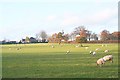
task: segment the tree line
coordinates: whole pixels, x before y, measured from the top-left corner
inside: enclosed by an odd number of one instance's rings
[[[107,30],[104,30],[99,33],[100,34],[92,33],[94,32],[87,30],[84,26],[80,26],[75,28],[74,29],[70,34],[65,34],[63,30],[57,33],[55,33],[48,37],[47,33],[44,31],[39,32],[41,33],[36,34],[36,37],[39,41],[40,39],[40,37],[43,42],[47,40],[49,41],[47,42],[55,43],[59,43],[60,44],[62,42],[74,42],[81,43],[85,42],[83,43],[91,41],[97,41],[95,42],[100,41],[101,41],[105,42],[111,40],[120,40],[120,32],[115,32],[111,33]]]
[[[120,32],[118,31],[110,33],[108,30],[103,30],[98,34],[95,33],[89,30],[88,30],[83,26],[79,26],[75,28],[74,29],[71,33],[67,34],[65,34],[65,32],[63,30],[59,32],[53,34],[49,36],[48,35],[46,32],[46,31],[43,30],[37,33],[36,32],[36,36],[35,38],[26,36],[26,38],[19,41],[19,43],[47,43],[45,42],[53,43],[57,43],[61,44],[62,42],[67,43],[73,42],[75,43],[79,43],[94,42],[92,43],[101,42],[109,42],[107,41],[111,42],[109,41],[113,42],[118,41],[116,42],[120,41]],[[8,43],[12,44],[13,43],[17,43],[14,41],[10,41],[12,42],[7,42]],[[4,39],[1,43],[6,43],[6,42]]]

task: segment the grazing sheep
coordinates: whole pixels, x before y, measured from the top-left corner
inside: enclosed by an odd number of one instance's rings
[[[106,53],[110,51],[108,50],[103,51]]]
[[[104,46],[106,46],[102,44],[102,48]]]
[[[107,55],[102,58],[106,61],[104,62],[108,61],[111,61],[113,64],[113,56],[111,55]]]
[[[88,48],[89,47],[85,47],[86,51]]]
[[[97,54],[96,53],[94,50],[94,52],[90,51],[89,53],[93,55],[93,56]]]
[[[96,65],[100,65],[101,68],[102,64],[105,64],[106,61],[111,61],[113,64],[113,56],[111,55],[106,55],[108,56],[104,56],[103,58],[98,59],[96,63],[98,64]]]
[[[96,55],[96,52],[91,53],[94,55],[92,56]]]
[[[69,49],[66,53],[66,54],[70,53],[70,51]]]
[[[53,44],[51,47],[54,48]]]
[[[88,53],[92,54],[94,52],[91,51]]]
[[[101,68],[102,64],[105,64],[105,62],[103,58],[101,58],[97,60],[96,64],[100,66]]]
[[[98,51],[100,49],[98,48],[94,50]]]
[[[76,47],[79,47],[79,45],[76,45]]]

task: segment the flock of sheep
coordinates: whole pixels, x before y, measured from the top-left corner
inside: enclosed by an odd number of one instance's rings
[[[101,58],[96,61],[97,67],[99,64],[100,68],[103,64],[105,64],[106,61],[109,61],[113,63],[113,56],[111,55],[107,55]],[[89,53],[93,55],[94,57],[96,55],[96,51],[100,50],[99,49],[98,47],[95,51],[90,51]],[[109,52],[109,51],[108,49],[103,52],[107,53]],[[66,54],[70,53],[70,51],[69,49],[66,53]],[[89,47],[85,47],[86,51],[88,48]],[[78,45],[75,47],[80,47]],[[104,46],[103,44],[102,47]],[[107,45],[106,44],[106,46],[107,46]]]
[[[111,55],[107,55],[103,57],[98,59],[96,62],[96,64],[100,66],[100,67],[104,64],[105,64],[106,61],[111,61],[113,64],[113,56]],[[98,49],[100,48],[96,48],[95,51],[90,51],[89,53],[94,56],[96,55],[96,51],[100,50]],[[67,49],[66,54],[69,54],[70,52],[70,50],[68,50]],[[21,48],[22,47],[17,47],[16,50],[20,50]],[[103,52],[107,53],[109,52],[109,51],[108,49]],[[53,45],[50,46],[53,48],[55,48],[55,46]],[[88,48],[89,47],[85,47],[86,51]],[[79,45],[78,45],[74,47],[79,47]],[[9,49],[10,50],[11,50],[10,46]],[[102,47],[104,46],[103,44]],[[107,45],[106,44],[106,46],[107,46]]]
[[[110,61],[113,62],[113,56],[111,55],[107,55],[102,58],[98,59],[96,63],[98,64],[96,65],[99,65],[101,67],[103,63],[104,65],[106,61]]]
[[[107,55],[103,57],[98,59],[96,62],[96,64],[100,66],[100,67],[104,64],[105,64],[106,61],[111,61],[113,64],[113,56],[111,55]],[[96,55],[96,54],[95,50],[94,52],[90,51],[90,54],[94,55],[92,56]],[[108,49],[103,52],[107,53],[109,52],[109,51]],[[96,51],[100,49],[98,48],[97,48]],[[103,48],[103,45],[102,46]]]

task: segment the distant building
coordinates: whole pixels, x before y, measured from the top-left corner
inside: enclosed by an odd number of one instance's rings
[[[39,41],[35,39],[36,38],[30,37],[30,43],[37,43]]]
[[[22,43],[26,43],[25,39],[22,39],[21,41]]]
[[[1,41],[2,44],[5,44],[6,42],[6,40]]]
[[[18,42],[14,41],[10,41],[2,40],[4,41],[0,41],[0,44],[16,44]]]
[[[10,41],[9,43],[12,44],[16,44],[18,42],[14,41]]]
[[[25,40],[27,39],[22,39],[21,42],[24,43],[37,43],[39,41],[35,39],[36,38],[31,37],[30,36],[29,41],[29,42]]]

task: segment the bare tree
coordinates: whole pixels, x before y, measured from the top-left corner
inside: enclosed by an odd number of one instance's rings
[[[92,33],[90,37],[92,40],[98,40],[97,34],[93,33]]]
[[[74,30],[74,34],[76,35],[80,35],[80,31],[86,30],[85,29],[85,27],[83,26],[78,26],[80,27],[76,27]]]
[[[92,31],[88,31],[87,29],[87,40],[88,38],[90,42],[91,36]]]
[[[47,38],[47,35],[45,31],[43,30],[41,31],[40,32],[36,34],[36,38],[38,41],[42,40],[42,42],[45,42]]]
[[[76,35],[75,35],[73,31],[71,34],[70,32],[69,39],[71,39],[72,42],[74,40]]]
[[[79,43],[81,43],[82,46],[82,42],[87,42],[87,38],[91,37],[90,36],[90,30],[88,33],[88,29],[87,31],[84,26],[80,26],[76,28],[75,27],[74,33],[76,36],[76,40],[75,41]],[[77,37],[77,35],[78,35],[78,36]]]
[[[80,35],[80,37],[84,37],[89,39],[90,40],[91,31],[87,30],[86,30],[84,26],[80,26],[76,28],[75,27],[74,34],[76,35]]]
[[[37,39],[39,43],[41,40],[41,38],[38,32],[36,35],[36,41]]]
[[[65,34],[64,36],[63,34],[63,39],[66,41],[70,40],[69,39],[69,34]]]

